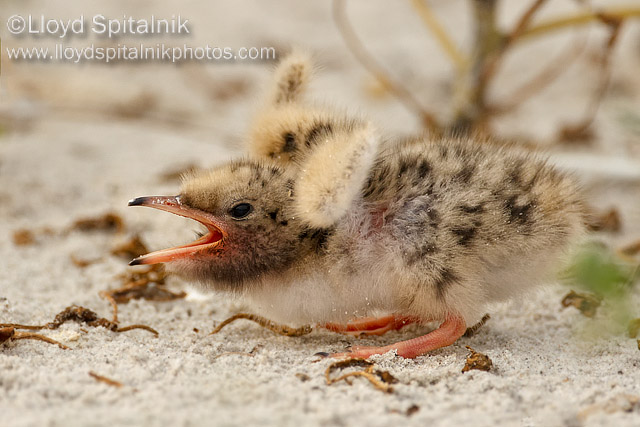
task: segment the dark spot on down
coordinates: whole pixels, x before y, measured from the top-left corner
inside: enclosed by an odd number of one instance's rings
[[[444,144],[443,146],[442,144],[438,146],[440,156],[444,159],[447,159],[449,152],[448,153],[448,149]]]
[[[282,151],[285,152],[291,152],[295,151],[296,147],[295,135],[290,132],[288,132],[283,135],[284,143],[284,145]]]
[[[373,195],[376,190],[376,188],[373,183],[372,178],[370,177],[365,186],[363,193],[363,198],[367,198]]]
[[[452,233],[459,237],[458,244],[462,246],[468,246],[469,244],[475,236],[477,232],[477,227],[467,227],[465,228],[458,228],[452,229]]]
[[[278,168],[274,166],[273,166],[269,169],[272,176],[278,176],[282,175],[282,171]]]
[[[471,213],[480,213],[484,211],[484,208],[482,204],[479,204],[475,206],[465,205],[460,205],[459,208],[462,212],[473,214]]]
[[[388,165],[381,165],[372,171],[368,179],[363,191],[363,197],[366,198],[373,196],[376,196],[384,192],[387,188],[391,181],[390,178],[392,175],[392,171]]]
[[[457,280],[457,276],[455,274],[451,269],[446,268],[441,271],[440,276],[435,282],[434,285],[436,289],[437,296],[440,298],[444,297],[448,288],[451,284]]]
[[[431,227],[436,228],[439,224],[441,219],[439,214],[437,210],[433,208],[428,208],[426,212],[431,222],[430,223]]]
[[[516,163],[507,173],[507,177],[508,181],[516,187],[516,188],[521,186],[522,178],[521,174],[522,162],[516,162]]]
[[[376,169],[376,173],[375,175],[377,180],[381,182],[385,182],[388,181],[392,174],[392,171],[388,164],[384,164],[382,165]]]
[[[455,178],[459,180],[464,183],[468,183],[475,172],[476,166],[472,164],[467,164],[463,166],[463,168],[456,174]]]
[[[330,123],[318,123],[310,129],[306,136],[305,143],[308,148],[310,146],[317,141],[314,141],[322,134],[327,134],[332,132],[333,128]]]
[[[268,214],[271,219],[275,221],[278,213],[279,209],[276,208],[274,211],[268,212]]]
[[[423,160],[420,164],[418,168],[418,174],[419,178],[424,179],[430,171],[431,168],[429,164],[426,160]]]
[[[405,157],[402,157],[399,163],[399,169],[398,174],[401,175],[405,174],[409,169],[411,166],[411,159],[409,159]]]
[[[301,241],[308,239],[312,241],[314,249],[318,252],[323,251],[326,247],[326,243],[329,237],[334,233],[335,229],[334,226],[330,228],[306,229],[298,235],[298,239]]]
[[[297,89],[298,85],[298,81],[296,78],[290,77],[287,81],[287,90],[288,94],[290,94],[294,92]]]
[[[510,222],[517,222],[523,224],[527,224],[530,220],[530,215],[535,205],[534,202],[530,201],[524,204],[520,205],[516,203],[517,196],[512,196],[505,201],[505,208],[509,216]]]
[[[332,228],[326,228],[324,229],[319,229],[313,233],[311,237],[315,242],[315,248],[318,252],[326,248],[326,243],[329,237],[336,231]]]
[[[432,242],[428,242],[423,244],[419,247],[413,252],[408,255],[407,260],[408,265],[412,265],[418,262],[422,259],[424,259],[430,255],[436,253],[438,250],[437,246]]]
[[[309,236],[309,229],[305,229],[305,230],[300,233],[299,232],[298,239],[301,241],[305,239]]]

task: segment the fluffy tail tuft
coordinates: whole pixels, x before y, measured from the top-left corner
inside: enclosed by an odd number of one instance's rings
[[[310,80],[312,72],[312,63],[309,55],[305,53],[294,51],[283,59],[279,64],[274,74],[275,86],[273,97],[273,103],[277,105],[282,104],[291,103],[299,101],[306,89]]]

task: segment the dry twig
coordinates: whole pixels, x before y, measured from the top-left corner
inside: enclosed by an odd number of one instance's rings
[[[387,393],[392,393],[393,389],[390,385],[398,381],[388,372],[384,371],[374,370],[374,363],[360,358],[353,358],[335,362],[328,366],[325,372],[327,386],[343,380],[350,384],[350,377],[364,377],[377,389]],[[355,366],[364,367],[364,370],[351,372],[341,375],[335,378],[331,377],[332,372],[339,369],[343,369]]]
[[[51,344],[58,345],[62,349],[68,349],[70,348],[61,343],[43,335],[34,333],[15,331],[15,327],[9,326],[0,325],[0,344],[7,342],[20,340],[25,339],[29,339],[42,341]]]
[[[568,54],[564,54],[553,61],[531,80],[515,90],[510,98],[501,104],[491,105],[488,101],[489,89],[506,55],[518,42],[553,31],[599,21],[611,27],[611,34],[604,48],[599,82],[580,122],[560,130],[560,139],[571,140],[585,139],[591,137],[591,127],[598,109],[605,95],[609,83],[612,51],[618,38],[621,26],[625,20],[640,17],[640,9],[633,7],[607,8],[587,11],[533,25],[534,18],[548,0],[533,0],[511,29],[504,34],[496,25],[496,11],[499,0],[471,0],[475,26],[474,44],[470,60],[457,48],[425,0],[412,0],[412,5],[426,26],[431,31],[443,50],[457,67],[454,95],[454,117],[448,124],[440,124],[432,113],[425,110],[419,101],[404,87],[391,79],[385,69],[367,50],[349,23],[345,11],[345,0],[334,0],[334,18],[345,42],[357,60],[406,107],[422,119],[426,127],[435,134],[450,133],[473,133],[480,136],[490,134],[489,121],[491,117],[511,111],[528,98],[540,92],[560,75],[578,55],[586,43]]]
[[[120,232],[124,230],[124,222],[119,215],[109,212],[101,216],[84,218],[82,218],[77,220],[71,225],[70,230],[75,230],[83,232],[99,231],[116,232]]]
[[[583,117],[578,123],[571,125],[567,125],[560,130],[559,138],[562,140],[573,141],[589,139],[591,135],[591,126],[593,123],[600,105],[606,94],[609,85],[611,74],[611,60],[615,46],[618,40],[623,21],[619,19],[615,20],[610,17],[604,15],[599,18],[610,28],[610,34],[605,45],[600,62],[600,72],[596,88],[587,107]]]
[[[640,18],[640,8],[636,7],[620,7],[603,9],[597,11],[593,10],[585,11],[576,14],[572,14],[564,17],[556,17],[532,26],[521,33],[518,41],[522,41],[558,30],[563,30],[569,27],[585,25],[596,21],[600,21],[605,17],[610,20],[623,20],[635,18]]]
[[[472,0],[476,28],[474,37],[475,43],[467,86],[462,91],[463,96],[452,128],[467,132],[474,131],[486,132],[486,123],[489,113],[487,102],[487,94],[490,84],[503,60],[505,54],[512,45],[530,24],[532,19],[547,0],[535,0],[520,18],[512,30],[506,36],[501,33],[496,24],[496,12],[497,0]]]
[[[114,332],[124,332],[136,329],[142,329],[152,333],[158,337],[158,332],[152,328],[146,325],[136,324],[120,328],[117,323],[108,320],[104,318],[99,318],[96,313],[89,309],[83,307],[72,305],[56,315],[53,321],[41,326],[33,325],[9,324],[0,324],[0,328],[9,327],[19,329],[37,330],[46,329],[56,329],[68,321],[77,321],[93,327],[101,326]]]
[[[245,319],[253,321],[261,326],[278,334],[293,337],[302,336],[310,333],[312,330],[311,326],[305,325],[298,328],[294,328],[284,325],[277,324],[263,317],[257,315],[245,313],[238,313],[220,323],[209,335],[212,335],[217,333],[227,325],[239,319]]]
[[[126,275],[121,276],[124,284],[121,288],[105,291],[112,296],[117,303],[126,303],[133,299],[144,299],[154,301],[168,301],[186,297],[186,292],[174,292],[169,290],[165,285],[165,281],[167,274],[162,264],[150,265],[147,269],[128,272]]]
[[[165,284],[167,274],[162,264],[156,264],[142,270],[132,270],[121,276],[124,285],[119,288],[110,290],[101,291],[99,295],[107,300],[111,305],[113,310],[113,322],[118,322],[118,309],[117,304],[127,303],[133,299],[141,299],[164,302],[186,297],[186,291],[174,292],[169,290]]]
[[[19,229],[14,231],[12,236],[13,242],[16,246],[25,246],[32,245],[36,243],[35,237],[32,231],[27,229]]]
[[[637,241],[632,243],[625,246],[618,251],[624,256],[628,257],[632,257],[640,253],[640,240]]]
[[[620,231],[621,227],[621,222],[620,215],[617,209],[612,208],[604,212],[595,215],[590,221],[587,225],[591,231],[597,231],[616,232]]]
[[[463,337],[470,337],[474,336],[477,332],[491,317],[489,314],[485,314],[479,322],[472,326],[468,328],[467,329],[464,334]]]
[[[121,257],[127,259],[132,259],[147,253],[149,252],[146,246],[137,233],[130,238],[126,241],[114,247],[111,251],[112,255]]]
[[[441,133],[440,127],[434,115],[426,110],[410,92],[401,85],[393,81],[382,65],[369,53],[362,42],[357,36],[350,23],[347,17],[345,9],[345,0],[334,0],[333,7],[333,16],[337,26],[348,48],[363,67],[379,80],[383,86],[387,88],[404,106],[418,116],[429,131],[436,135]]]
[[[505,100],[503,100],[489,107],[493,114],[499,114],[511,112],[520,105],[521,105],[533,96],[540,93],[554,81],[563,73],[570,68],[570,65],[583,53],[586,46],[586,39],[581,39],[576,42],[572,42],[570,46],[555,57],[535,76],[528,81],[512,91],[512,94]]]
[[[461,51],[459,51],[452,39],[438,20],[436,16],[432,11],[426,0],[412,0],[411,3],[426,26],[433,34],[443,50],[455,65],[459,74],[465,71],[469,61]]]
[[[84,268],[101,260],[100,258],[88,259],[80,258],[74,254],[71,254],[70,257],[71,262],[77,267],[80,268]]]
[[[186,292],[174,292],[168,289],[165,282],[167,275],[164,265],[160,264],[156,264],[143,268],[132,269],[121,275],[122,285],[120,288],[102,291],[98,294],[108,301],[112,307],[113,313],[113,322],[118,322],[118,304],[127,303],[133,299],[143,299],[153,301],[169,301],[186,297]],[[146,246],[137,234],[121,244],[113,248],[110,254],[129,259],[135,258],[149,252]]]
[[[105,384],[119,388],[123,386],[121,382],[113,380],[104,376],[98,374],[92,371],[89,371],[89,375],[97,380],[97,381],[105,383]]]

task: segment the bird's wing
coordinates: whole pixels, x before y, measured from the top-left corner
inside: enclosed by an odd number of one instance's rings
[[[296,213],[306,222],[313,227],[327,227],[332,225],[346,214],[354,202],[359,196],[375,160],[378,149],[379,139],[371,125],[366,126],[347,132],[334,133],[319,145],[303,159],[300,165],[300,174],[295,186]]]

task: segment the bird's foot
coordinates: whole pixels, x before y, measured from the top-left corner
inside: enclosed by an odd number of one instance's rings
[[[439,328],[423,336],[389,345],[381,347],[375,347],[355,346],[348,352],[332,354],[331,357],[342,358],[367,358],[376,354],[383,354],[395,350],[397,355],[406,358],[414,358],[433,350],[451,345],[466,332],[466,324],[463,318],[459,316],[451,316],[446,318]]]
[[[371,335],[382,335],[391,330],[398,330],[411,323],[415,323],[418,319],[410,317],[389,315],[381,318],[364,318],[348,322],[347,324],[327,323],[324,326],[326,329],[343,334],[352,336]]]

